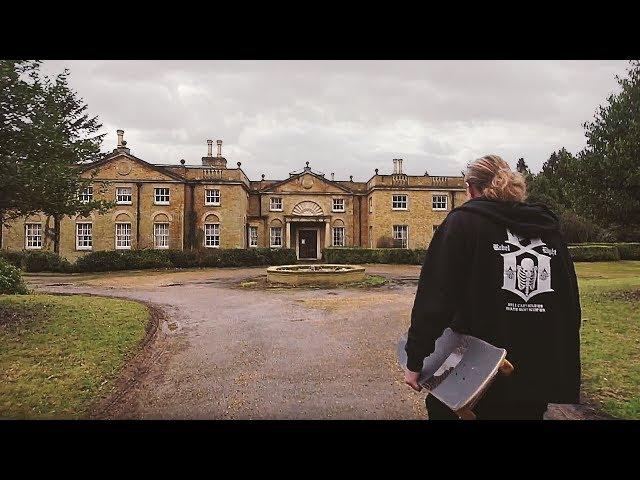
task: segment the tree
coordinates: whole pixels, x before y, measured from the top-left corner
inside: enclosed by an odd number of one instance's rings
[[[603,225],[621,228],[626,224],[634,224],[640,226],[640,61],[631,61],[627,78],[615,77],[621,87],[621,91],[608,97],[608,104],[598,108],[593,121],[584,123],[587,146],[578,156],[578,166],[580,173],[580,181],[576,182],[576,207],[580,212]]]
[[[15,218],[41,212],[54,218],[54,244],[57,250],[60,218],[65,215],[87,215],[94,210],[104,212],[113,206],[111,201],[95,200],[83,203],[78,196],[92,182],[91,178],[82,178],[83,163],[98,158],[103,135],[97,133],[101,127],[97,117],[90,117],[87,113],[87,106],[68,85],[68,69],[52,78],[40,73],[40,61],[0,60],[0,222],[6,222]]]
[[[526,173],[530,173],[530,171],[524,159],[525,158],[520,158],[517,163],[517,165],[516,170],[522,174],[525,175]]]

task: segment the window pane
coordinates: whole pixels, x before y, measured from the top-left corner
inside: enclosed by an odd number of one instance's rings
[[[132,199],[132,189],[129,187],[118,187],[116,190],[116,199],[117,203],[131,203]]]
[[[220,243],[220,228],[219,224],[205,224],[205,247],[219,247]]]
[[[127,249],[131,247],[131,223],[116,223],[116,248]]]
[[[270,231],[271,233],[270,238],[270,242],[271,246],[282,246],[282,227],[271,227]]]
[[[392,198],[392,208],[397,209],[406,209],[407,207],[407,196],[405,195],[393,195]]]
[[[169,203],[169,188],[155,188],[155,203]]]
[[[42,225],[40,224],[30,223],[32,224],[25,224],[25,244],[26,248],[30,248],[37,249],[42,247]]]
[[[258,231],[257,227],[253,226],[250,226],[249,228],[250,246],[254,247],[258,245]]]
[[[169,248],[169,223],[154,223],[154,244],[156,248]]]
[[[400,241],[402,248],[407,248],[408,230],[408,226],[404,225],[393,225],[393,238]]]
[[[92,246],[92,223],[76,223],[77,236],[76,240],[77,248],[86,249],[90,249]]]
[[[206,200],[205,200],[207,204],[219,204],[220,202],[220,190],[218,189],[206,189]]]
[[[345,228],[343,227],[334,227],[333,230],[333,246],[344,246],[344,236]]]
[[[448,198],[447,195],[434,195],[432,198],[432,208],[435,210],[446,210],[447,208],[447,202]]]

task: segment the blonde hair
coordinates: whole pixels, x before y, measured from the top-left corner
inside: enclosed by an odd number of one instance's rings
[[[499,155],[487,155],[468,163],[465,176],[465,180],[468,184],[476,186],[486,198],[503,201],[524,201],[526,197],[526,185],[525,180],[522,174],[516,171],[512,171],[508,164]]]

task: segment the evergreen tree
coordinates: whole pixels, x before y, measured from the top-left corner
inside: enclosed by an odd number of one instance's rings
[[[40,61],[0,60],[0,222],[6,222],[14,218],[40,212],[55,219],[54,237],[57,246],[58,226],[61,216],[78,214],[87,215],[93,210],[103,212],[112,207],[111,201],[95,200],[84,203],[80,201],[79,194],[91,183],[91,179],[82,179],[80,174],[83,163],[98,158],[103,135],[95,133],[102,127],[97,117],[90,117],[87,112],[87,106],[68,85],[68,69],[53,78],[40,74]]]

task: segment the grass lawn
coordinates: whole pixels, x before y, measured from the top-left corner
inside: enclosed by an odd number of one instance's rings
[[[620,261],[616,262],[576,263],[576,270],[579,278],[583,323],[581,333],[582,342],[583,390],[591,399],[595,400],[604,411],[618,418],[640,419],[640,261]]]
[[[113,390],[112,381],[125,363],[136,351],[136,347],[144,337],[150,314],[145,306],[133,301],[84,296],[23,295],[0,295],[0,418],[84,418],[93,401]]]

